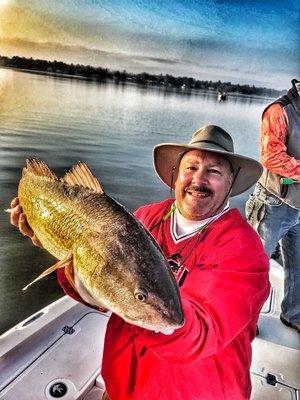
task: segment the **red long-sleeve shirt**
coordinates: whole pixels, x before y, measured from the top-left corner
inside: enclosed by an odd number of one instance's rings
[[[261,162],[267,169],[281,176],[291,178],[300,181],[300,161],[294,157],[290,156],[287,152],[286,142],[288,133],[288,127],[287,118],[283,108],[280,104],[276,103],[270,106],[266,111],[263,116],[261,127],[260,143],[261,155]]]
[[[158,334],[129,324],[114,314],[110,317],[106,334],[102,367],[102,373],[110,400],[244,400],[250,398],[251,386],[249,370],[251,361],[251,342],[255,336],[259,312],[269,292],[268,268],[268,260],[258,236],[237,210],[230,210],[209,226],[204,232],[197,243],[197,234],[182,251],[183,258],[192,249],[191,254],[186,260],[176,276],[178,282],[186,269],[186,277],[180,289],[186,324],[171,335]],[[169,219],[154,228],[152,233],[162,248],[166,256],[180,251],[186,242],[174,243],[170,230],[170,223]],[[143,207],[135,213],[146,227],[151,227],[162,218],[166,209],[171,206],[172,200],[167,200],[161,203]],[[66,292],[74,297],[74,290],[63,277],[63,271],[59,271],[61,281]]]

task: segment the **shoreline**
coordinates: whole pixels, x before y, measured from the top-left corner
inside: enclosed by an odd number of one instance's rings
[[[72,79],[79,80],[101,84],[111,83],[117,85],[134,85],[139,87],[148,88],[162,89],[174,91],[178,94],[189,95],[191,94],[206,93],[213,95],[217,95],[218,91],[214,89],[202,89],[192,88],[184,87],[186,88],[179,87],[172,85],[162,85],[150,83],[143,84],[129,80],[123,81],[116,81],[110,78],[103,80],[91,77],[92,78],[85,77],[81,75],[73,75],[71,74],[29,69],[15,67],[3,66],[0,65],[0,69],[5,69],[27,73],[60,78]],[[264,95],[250,94],[246,94],[234,92],[227,92],[227,97],[238,98],[253,98],[263,100],[273,100],[278,97],[273,97]]]

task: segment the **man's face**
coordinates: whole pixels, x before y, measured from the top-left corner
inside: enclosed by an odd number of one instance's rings
[[[175,183],[175,195],[177,208],[184,217],[190,220],[202,220],[210,217],[221,211],[220,207],[225,205],[224,199],[228,197],[228,193],[233,177],[228,160],[220,155],[204,151],[196,150],[191,150],[186,153],[181,160],[177,179]]]

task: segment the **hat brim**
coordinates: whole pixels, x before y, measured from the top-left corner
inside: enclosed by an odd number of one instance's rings
[[[239,169],[239,171],[229,196],[232,197],[242,193],[255,184],[261,175],[263,170],[262,165],[257,161],[251,158],[223,150],[211,143],[204,143],[192,145],[169,143],[164,143],[154,147],[153,153],[154,167],[159,177],[168,187],[172,187],[173,189],[178,176],[179,158],[181,153],[191,150],[200,150],[220,154],[230,161],[235,175]]]

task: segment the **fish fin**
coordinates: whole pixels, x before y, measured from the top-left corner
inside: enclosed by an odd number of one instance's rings
[[[46,163],[42,160],[36,158],[26,159],[26,166],[23,170],[23,174],[27,172],[30,172],[38,176],[44,176],[49,178],[53,180],[58,180],[57,176],[50,169]]]
[[[66,258],[57,262],[57,263],[47,269],[41,274],[26,286],[21,290],[25,291],[30,286],[34,283],[58,269],[61,268],[68,266],[69,264],[73,262],[73,255],[71,254]]]
[[[72,186],[79,185],[90,189],[98,193],[105,193],[99,181],[92,173],[87,165],[83,162],[80,162],[74,165],[73,165],[69,172],[66,173],[63,178],[59,179],[63,182],[68,184]]]

